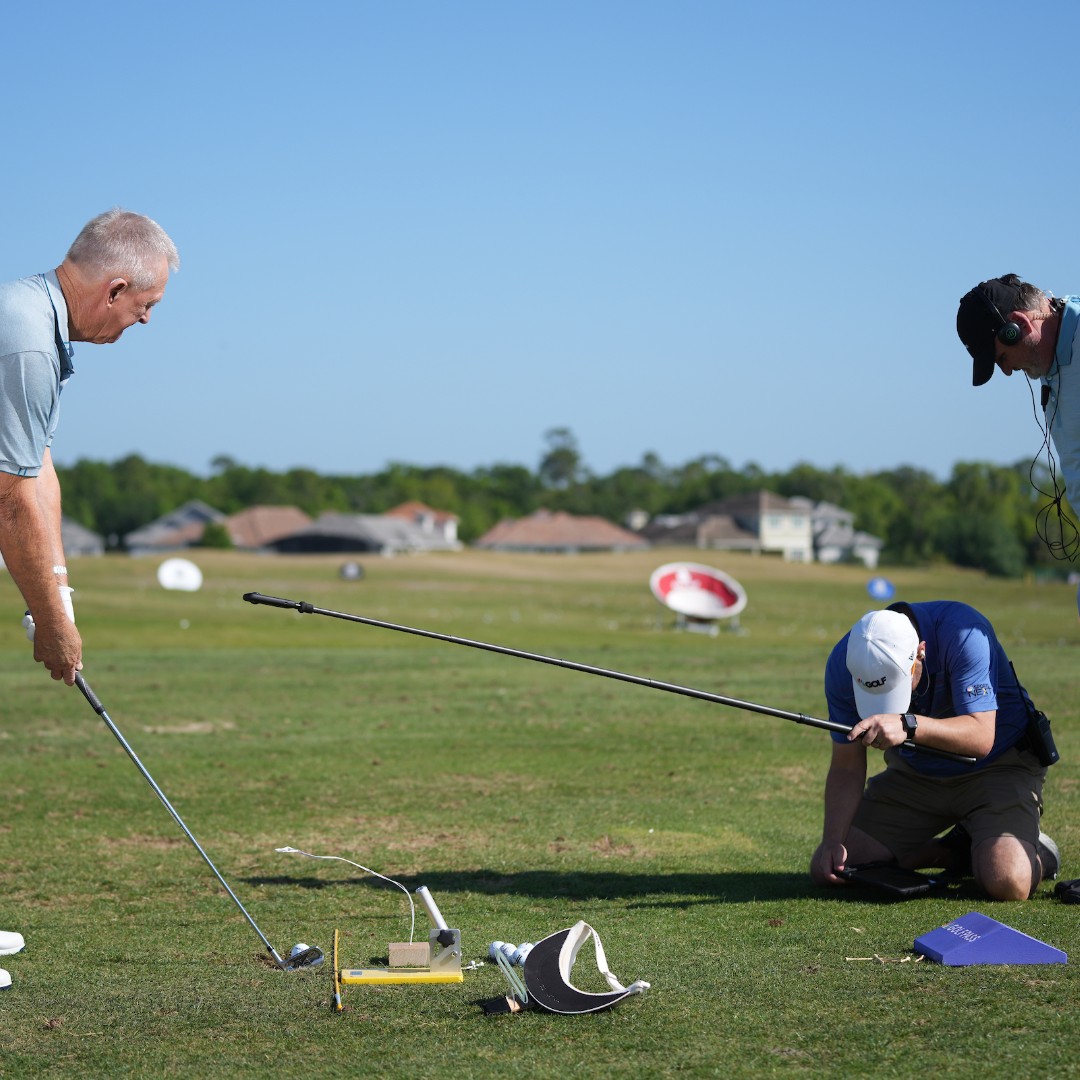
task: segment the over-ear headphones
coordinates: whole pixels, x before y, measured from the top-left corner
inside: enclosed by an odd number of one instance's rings
[[[1005,318],[996,305],[983,290],[980,288],[975,290],[978,296],[1000,324],[996,332],[996,338],[999,343],[1005,346],[1013,346],[1021,340],[1024,333],[1018,324]]]
[[[1016,344],[1022,337],[1022,331],[1019,325],[1012,321],[1005,321],[998,331],[996,336],[998,341],[1005,346],[1011,346]]]

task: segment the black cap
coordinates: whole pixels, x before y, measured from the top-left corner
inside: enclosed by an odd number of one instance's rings
[[[996,347],[996,334],[1006,323],[1011,312],[1015,310],[1023,310],[1020,303],[1020,294],[1023,281],[1016,275],[1011,274],[981,282],[961,299],[956,320],[957,333],[973,360],[973,386],[980,386],[989,381],[995,370]]]

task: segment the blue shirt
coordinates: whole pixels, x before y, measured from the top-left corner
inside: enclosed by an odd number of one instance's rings
[[[51,446],[59,418],[59,402],[62,389],[73,372],[67,342],[69,332],[67,307],[55,272],[0,284],[0,471],[25,476],[38,476],[46,448]]]
[[[1080,363],[1074,363],[1073,359],[1080,345],[1080,297],[1068,296],[1065,301],[1053,367],[1041,380],[1046,393],[1045,415],[1047,424],[1054,443],[1071,504],[1080,508]]]
[[[943,777],[961,775],[987,766],[1024,736],[1029,716],[1010,663],[988,619],[969,605],[954,601],[936,601],[910,604],[917,622],[920,640],[927,642],[923,674],[908,711],[937,719],[997,709],[994,745],[989,754],[972,766],[907,749],[894,750],[920,774]],[[846,665],[848,634],[831,652],[825,672],[825,688],[830,720],[852,726],[859,722],[850,674]],[[834,732],[831,738],[840,744],[847,741],[846,733]]]

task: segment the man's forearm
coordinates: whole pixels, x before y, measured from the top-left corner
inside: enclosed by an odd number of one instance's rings
[[[46,528],[51,539],[53,565],[65,566],[65,561],[62,538],[62,517],[60,484],[53,465],[50,450],[46,449],[44,453],[42,468],[37,480],[36,489],[39,504],[45,519]]]
[[[824,808],[823,842],[827,844],[845,843],[851,824],[861,801],[865,779],[865,769],[861,772],[850,769],[838,769],[834,767],[830,769],[826,782]]]
[[[64,557],[59,535],[59,498],[55,500],[55,518],[48,507],[52,495],[47,489],[39,486],[41,478],[5,476],[0,479],[0,551],[9,572],[35,619],[39,623],[66,617],[57,585],[67,582],[57,578],[53,568]]]

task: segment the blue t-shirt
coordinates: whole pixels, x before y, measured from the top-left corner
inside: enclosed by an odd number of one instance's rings
[[[920,640],[926,642],[925,670],[907,711],[936,719],[997,709],[994,747],[973,766],[906,749],[895,750],[907,764],[923,775],[958,776],[986,766],[1025,736],[1028,718],[1025,704],[1009,661],[988,619],[969,605],[954,601],[935,601],[910,604],[917,622]],[[830,654],[825,673],[825,689],[830,720],[852,727],[861,720],[856,709],[851,675],[846,666],[848,638],[846,634]],[[832,738],[839,743],[846,742],[846,734],[834,731]]]
[[[51,446],[58,422],[60,394],[73,370],[66,345],[68,334],[68,311],[54,271],[46,274],[0,284],[0,471],[25,476],[37,476],[41,470],[45,449]]]

